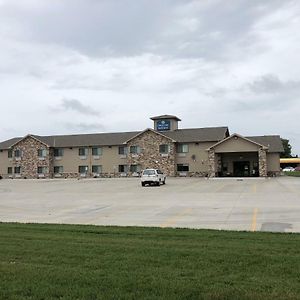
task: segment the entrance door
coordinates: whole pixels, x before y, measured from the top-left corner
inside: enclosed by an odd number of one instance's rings
[[[237,177],[249,177],[250,175],[250,162],[248,161],[235,161],[234,163],[233,161],[234,172],[234,176]]]

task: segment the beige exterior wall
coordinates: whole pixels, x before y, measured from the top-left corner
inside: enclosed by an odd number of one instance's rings
[[[233,137],[224,142],[219,145],[218,144],[215,148],[215,153],[220,153],[239,152],[257,152],[259,148],[259,146],[251,142],[238,137],[237,138]]]
[[[64,174],[71,177],[78,175],[79,166],[88,166],[88,175],[92,177],[92,166],[97,165],[101,166],[103,174],[110,175],[118,173],[119,165],[127,165],[127,157],[122,156],[118,154],[119,146],[91,146],[89,147],[84,147],[64,148],[64,155],[58,158],[54,158],[54,166],[63,166]],[[102,154],[98,156],[92,156],[92,148],[97,147],[102,148]],[[88,148],[88,154],[84,157],[79,157],[79,148]]]
[[[176,163],[176,171],[177,169],[177,164],[188,164],[189,166],[189,173],[193,175],[194,174],[199,173],[199,175],[203,175],[208,172],[208,153],[207,149],[212,146],[215,142],[206,142],[202,143],[179,143],[182,144],[187,144],[189,149],[188,153],[178,153],[177,152],[175,161]]]
[[[8,150],[3,150],[1,151],[0,152],[0,175],[5,178],[8,176],[7,171],[8,171],[8,167],[13,167],[12,159],[9,159],[8,156]]]
[[[280,154],[278,153],[267,153],[267,168],[268,172],[272,172],[279,173],[280,171]]]

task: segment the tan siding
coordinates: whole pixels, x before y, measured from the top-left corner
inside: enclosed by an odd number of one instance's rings
[[[241,138],[234,139],[236,138],[234,137],[230,139],[229,139],[226,141],[215,147],[215,153],[220,153],[239,152],[247,152],[258,151],[259,147],[259,146]]]
[[[267,168],[268,172],[279,172],[280,170],[280,154],[278,153],[267,153]]]
[[[176,164],[189,164],[189,172],[193,173],[200,172],[207,172],[208,170],[208,153],[207,149],[212,146],[215,142],[207,142],[205,143],[181,143],[184,144],[188,144],[189,148],[189,152],[184,154],[186,155],[182,157],[182,154],[177,153],[176,158]],[[195,160],[193,160],[193,155],[195,156]]]

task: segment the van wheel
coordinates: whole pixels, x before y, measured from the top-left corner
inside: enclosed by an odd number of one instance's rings
[[[166,180],[164,179],[162,183],[163,183],[164,186],[166,184]]]

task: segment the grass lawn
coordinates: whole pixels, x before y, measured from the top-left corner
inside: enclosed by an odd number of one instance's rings
[[[222,299],[300,299],[300,234],[230,232],[207,230],[140,228],[62,225],[18,224],[0,223],[0,299],[73,299]]]
[[[294,171],[292,172],[284,172],[285,175],[290,176],[296,177],[300,177],[300,171]]]

